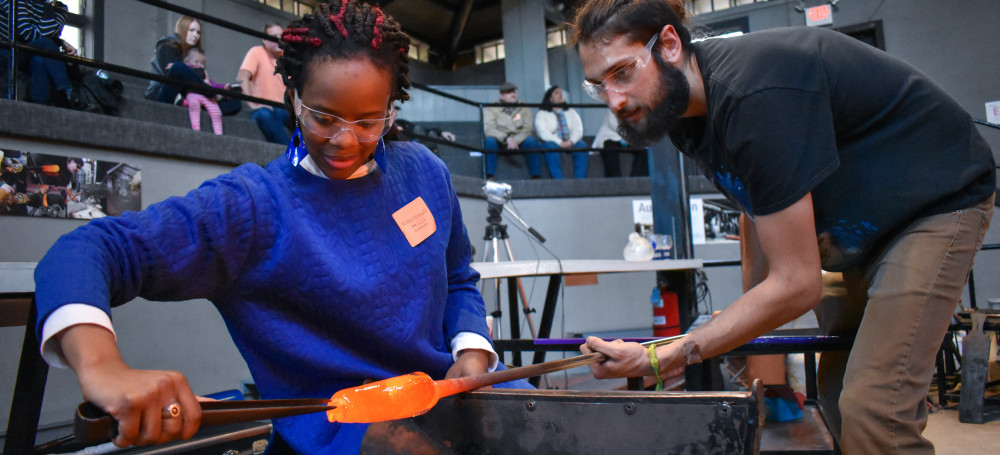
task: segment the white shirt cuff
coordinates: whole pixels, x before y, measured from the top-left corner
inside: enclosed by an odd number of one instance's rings
[[[43,324],[40,348],[43,359],[51,366],[61,368],[68,368],[67,364],[60,345],[54,336],[64,330],[75,325],[88,324],[97,325],[105,328],[116,336],[109,316],[101,309],[90,305],[82,304],[68,304],[60,307],[50,314]]]
[[[460,332],[451,340],[451,348],[453,356],[453,360],[457,360],[458,354],[461,350],[468,349],[479,349],[484,350],[490,353],[490,365],[488,371],[491,372],[495,371],[499,363],[499,356],[494,350],[491,343],[485,337],[473,332]]]

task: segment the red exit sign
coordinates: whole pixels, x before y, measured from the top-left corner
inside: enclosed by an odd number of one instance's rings
[[[833,23],[832,14],[832,5],[826,4],[820,6],[812,7],[805,10],[806,25],[811,26],[817,26],[830,25]]]

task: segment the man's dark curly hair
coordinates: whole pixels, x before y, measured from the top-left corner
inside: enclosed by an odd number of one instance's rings
[[[691,54],[691,38],[689,30],[684,26],[687,16],[682,0],[585,0],[578,7],[571,25],[572,31],[571,38],[572,44],[577,45],[612,39],[620,35],[627,35],[631,41],[645,42],[667,25],[673,25],[682,41],[682,48],[686,54]]]
[[[290,23],[283,33],[280,43],[283,54],[277,61],[276,71],[281,74],[286,87],[295,89],[301,92],[307,81],[309,66],[316,61],[329,60],[346,60],[366,58],[378,67],[383,68],[391,73],[394,86],[390,101],[404,101],[410,99],[406,89],[410,87],[408,48],[411,40],[402,30],[397,21],[384,13],[378,6],[373,7],[358,0],[335,0],[329,3],[320,3],[312,13]]]

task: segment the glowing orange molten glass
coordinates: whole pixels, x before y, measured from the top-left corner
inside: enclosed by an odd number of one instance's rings
[[[443,397],[477,388],[479,385],[461,378],[448,380],[434,381],[426,373],[417,372],[363,385],[355,388],[338,391],[331,399],[329,404],[337,407],[326,412],[330,422],[363,423],[381,422],[418,416],[427,412]]]
[[[364,423],[384,421],[411,417],[423,414],[437,402],[433,380],[426,374],[417,372],[363,385],[352,389],[345,389],[338,392],[331,398],[330,404],[337,408],[327,411],[329,421]]]

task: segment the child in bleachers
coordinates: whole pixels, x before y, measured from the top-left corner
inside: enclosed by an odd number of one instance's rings
[[[211,97],[191,91],[186,94],[184,104],[188,107],[191,125],[194,130],[200,131],[200,113],[202,106],[207,111],[211,120],[213,130],[216,135],[223,135],[222,120],[222,114],[218,103],[214,97]],[[209,78],[205,69],[205,55],[200,49],[193,47],[188,50],[184,60],[185,65],[191,68],[196,74],[204,79],[205,83],[217,88],[225,88],[225,84],[217,84]]]

